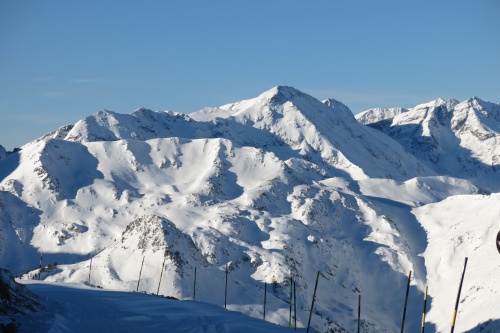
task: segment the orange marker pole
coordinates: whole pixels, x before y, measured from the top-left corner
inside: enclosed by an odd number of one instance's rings
[[[427,298],[428,290],[428,286],[426,286],[424,296],[424,301],[422,317],[421,329],[421,333],[424,333],[425,324],[426,308]]]

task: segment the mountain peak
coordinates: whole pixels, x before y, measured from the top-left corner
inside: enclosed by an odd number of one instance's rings
[[[258,98],[270,101],[270,102],[280,104],[288,101],[292,101],[299,97],[306,97],[306,96],[311,98],[310,96],[292,87],[286,86],[276,86],[265,92],[261,94]]]
[[[470,105],[482,105],[489,102],[487,102],[481,99],[476,96],[471,96],[473,97],[468,98],[465,102],[469,104]]]
[[[434,108],[444,106],[449,110],[459,103],[460,102],[455,99],[451,99],[447,100],[440,98],[436,99],[426,103],[420,104],[414,107],[413,109],[428,108]]]

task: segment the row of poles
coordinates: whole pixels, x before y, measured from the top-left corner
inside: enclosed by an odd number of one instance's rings
[[[292,306],[295,314],[293,316],[294,320],[294,329],[297,330],[296,287],[296,283],[293,279],[293,277],[290,277],[290,288],[289,311],[289,328],[292,329]],[[320,273],[318,270],[317,274],[313,296],[307,328],[307,332],[309,332],[312,315],[316,294],[319,278]],[[224,309],[227,309],[227,302],[228,280],[228,266],[226,263],[225,272],[225,276]],[[267,289],[267,282],[264,285],[264,294],[263,317],[264,321],[266,317]],[[158,295],[160,288],[164,269],[166,260],[166,256],[164,256],[158,287],[156,295]],[[193,298],[194,302],[196,299],[196,289],[197,269],[195,266],[194,271]],[[145,256],[143,256],[136,289],[138,293],[142,273]],[[89,286],[91,281],[92,263],[93,257],[91,257],[90,262],[89,271],[88,282]]]
[[[454,333],[457,315],[461,292],[465,275],[468,259],[466,256],[459,286],[456,300],[451,324],[451,329],[450,333]],[[401,333],[405,332],[404,331],[405,319],[408,300],[409,292],[411,277],[412,272],[410,271],[409,273],[404,306],[402,322],[401,327]],[[425,321],[427,302],[428,286],[425,287],[424,298],[421,326],[421,333],[424,333],[425,329]],[[360,316],[361,296],[359,296],[358,315],[358,333],[360,333]]]
[[[289,317],[289,329],[292,329],[292,306],[294,311],[294,329],[297,330],[296,299],[296,283],[291,276],[290,279]],[[461,292],[468,260],[466,256],[457,296],[453,314],[450,333],[454,333]],[[405,321],[409,294],[412,271],[410,271],[408,277],[401,327],[401,333],[404,332]],[[320,272],[318,270],[317,274],[307,326],[307,332],[309,332],[310,326],[316,295]],[[428,286],[425,286],[424,299],[421,326],[421,333],[424,333],[425,329],[425,321],[427,304]],[[358,296],[358,309],[357,332],[361,333],[361,293]],[[227,309],[228,266],[226,263],[225,272],[225,286],[224,309]],[[266,319],[267,288],[267,283],[264,283],[263,321]],[[167,256],[164,256],[158,287],[156,295],[159,294],[163,272]],[[193,300],[196,301],[196,284],[197,272],[195,266],[194,273]],[[136,290],[138,293],[145,256],[142,259],[141,267],[137,284]],[[88,283],[90,285],[92,266],[92,258],[91,256],[89,272]],[[40,253],[40,268],[42,268],[42,253]]]

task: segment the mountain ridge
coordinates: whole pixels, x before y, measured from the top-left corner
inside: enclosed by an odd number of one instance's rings
[[[393,115],[384,110],[373,110],[372,115],[368,114],[357,115],[358,120],[390,136],[401,144],[411,153],[437,172],[454,177],[469,179],[488,191],[497,192],[500,188],[500,184],[493,175],[499,170],[500,152],[497,147],[500,139],[500,105],[483,101],[476,96],[458,104],[455,99],[447,101],[441,100],[419,105],[405,112]]]

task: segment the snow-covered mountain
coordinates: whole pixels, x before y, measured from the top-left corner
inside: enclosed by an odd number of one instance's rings
[[[297,320],[300,328],[306,326],[317,271],[321,272],[312,324],[318,331],[355,332],[358,294],[363,296],[363,325],[366,332],[399,332],[408,271],[413,271],[406,327],[410,330],[419,329],[424,287],[430,282],[431,307],[429,329],[439,331],[450,321],[438,314],[453,310],[445,303],[434,298],[456,293],[455,280],[441,279],[435,261],[441,255],[428,249],[446,234],[443,230],[434,232],[432,220],[438,212],[425,216],[426,208],[462,196],[481,197],[481,189],[467,178],[442,175],[438,168],[385,134],[358,122],[346,106],[332,99],[322,102],[291,87],[276,87],[255,98],[215,108],[207,108],[189,115],[140,109],[127,115],[103,111],[57,130],[23,146],[22,150],[0,160],[0,265],[19,273],[38,267],[42,251],[44,263],[58,263],[57,268],[41,274],[46,281],[88,283],[91,259],[92,265],[90,284],[108,289],[137,290],[189,299],[193,298],[194,268],[197,272],[196,300],[224,305],[225,267],[228,271],[228,308],[262,319],[264,283],[268,284],[269,295],[266,320],[288,326],[290,277],[297,283]],[[492,312],[476,312],[464,307],[461,313],[464,330],[473,329],[481,322],[500,318]],[[478,234],[494,229],[494,221],[489,214],[477,228]],[[454,261],[446,261],[448,274],[459,274],[461,267]],[[466,246],[461,253],[472,257],[478,252]],[[500,288],[498,282],[490,282],[490,289]],[[466,224],[458,226],[457,232],[465,232]],[[474,284],[465,292],[473,295]],[[491,208],[492,212],[500,210],[498,205]],[[410,109],[396,117],[412,113]]]
[[[17,148],[16,148],[12,151],[7,151],[1,144],[0,146],[0,159],[3,159],[10,155],[15,153],[19,151],[21,149]]]
[[[496,174],[500,169],[500,105],[483,101],[475,97],[460,103],[455,100],[447,101],[440,99],[424,104],[419,105],[407,111],[396,114],[387,110],[370,110],[356,117],[359,121],[385,133],[400,143],[410,152],[429,167],[442,174],[471,180],[486,190],[496,192],[500,191],[500,177]]]

